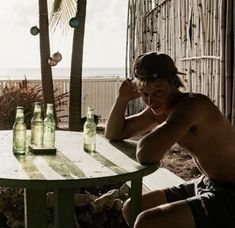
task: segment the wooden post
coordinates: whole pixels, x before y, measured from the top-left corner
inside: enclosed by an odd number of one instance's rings
[[[24,193],[25,213],[25,227],[28,228],[47,228],[47,218],[46,199],[46,192],[45,190],[37,189],[24,189]]]

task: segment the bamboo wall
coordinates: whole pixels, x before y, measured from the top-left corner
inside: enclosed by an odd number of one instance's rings
[[[131,67],[136,56],[144,52],[153,51],[161,52],[169,54],[175,61],[179,71],[185,72],[186,76],[183,77],[187,91],[202,93],[209,96],[225,115],[233,122],[234,116],[233,111],[235,107],[232,87],[234,83],[232,75],[233,64],[229,61],[233,59],[234,53],[230,52],[233,40],[231,25],[233,17],[233,0],[129,0],[128,28],[127,32],[128,36],[127,49],[128,53],[126,63],[129,68],[127,75],[131,73]]]

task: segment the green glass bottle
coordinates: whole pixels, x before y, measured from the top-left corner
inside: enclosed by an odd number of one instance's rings
[[[24,111],[22,106],[18,106],[16,112],[16,117],[15,122],[13,126],[13,153],[16,155],[24,155],[26,150],[26,126],[24,122]]]
[[[47,104],[46,115],[45,119],[44,120],[44,137],[43,143],[45,148],[54,148],[55,144],[55,126],[54,111],[53,104]]]
[[[96,124],[94,118],[94,109],[92,107],[88,107],[87,111],[86,122],[85,121],[83,129],[84,141],[84,150],[87,152],[95,152],[96,148]]]
[[[34,105],[34,115],[32,119],[31,120],[31,144],[35,146],[35,147],[42,148],[43,146],[43,122],[42,115],[41,106],[39,102],[35,102]]]

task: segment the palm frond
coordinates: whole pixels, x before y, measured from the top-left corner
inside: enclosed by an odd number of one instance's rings
[[[76,9],[77,5],[76,0],[54,0],[53,2],[50,19],[50,28],[53,32],[57,29],[61,29],[63,33],[66,33],[68,31],[69,25],[69,20],[73,17],[74,17],[76,13]]]

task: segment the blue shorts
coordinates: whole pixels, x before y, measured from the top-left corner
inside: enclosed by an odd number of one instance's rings
[[[166,195],[168,202],[172,202],[180,200],[186,200],[192,211],[195,221],[197,228],[235,228],[235,185],[230,185],[218,183],[203,175],[199,178],[193,181],[187,182],[176,187],[169,188],[165,190]]]

